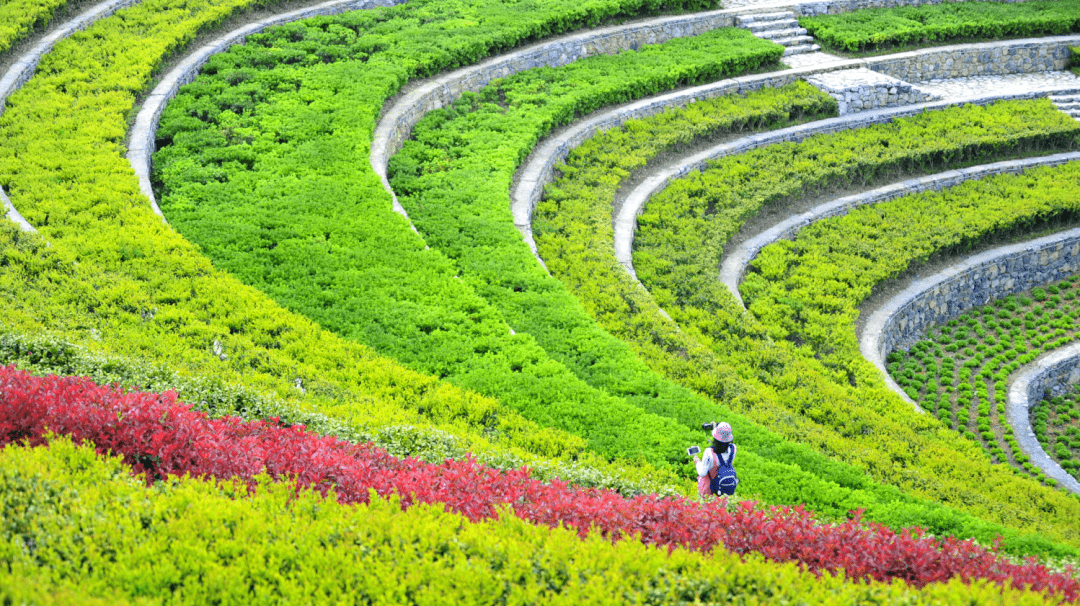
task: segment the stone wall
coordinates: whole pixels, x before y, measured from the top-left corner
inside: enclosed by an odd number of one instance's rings
[[[1080,44],[1080,36],[1073,35],[999,42],[993,42],[933,48],[866,59],[866,68],[908,82],[914,82],[972,76],[983,76],[1063,70],[1069,62],[1069,46]]]
[[[1080,494],[1080,483],[1049,456],[1038,441],[1031,426],[1029,413],[1030,407],[1040,401],[1048,389],[1059,394],[1068,385],[1074,385],[1080,382],[1080,344],[1075,343],[1045,355],[1016,372],[1010,385],[1007,408],[1007,417],[1022,452],[1028,456],[1033,464],[1049,477],[1058,481],[1061,486],[1076,494]]]
[[[1020,94],[996,95],[939,101],[927,104],[879,109],[807,123],[787,128],[749,136],[713,147],[681,160],[651,174],[628,193],[622,206],[617,210],[614,222],[616,258],[632,276],[636,276],[632,263],[633,242],[637,224],[637,218],[650,198],[666,188],[668,184],[693,172],[705,170],[708,163],[720,158],[777,143],[800,142],[808,137],[866,127],[920,114],[924,112],[960,105],[986,105],[1004,100],[1033,99],[1064,92],[1073,92],[1067,91],[1043,90]]]
[[[479,91],[492,80],[534,68],[562,66],[589,56],[614,54],[629,49],[637,50],[643,45],[660,43],[674,38],[694,36],[719,28],[734,26],[735,11],[713,11],[704,13],[654,19],[636,24],[601,28],[559,38],[550,42],[542,43],[490,59],[475,65],[442,75],[429,80],[394,104],[380,121],[372,147],[372,160],[377,170],[385,171],[385,160],[398,151],[416,123],[429,112],[447,106],[464,93]]]
[[[957,2],[965,0],[826,0],[819,2],[805,2],[794,5],[793,10],[799,16],[813,16],[825,14],[836,14],[868,8],[893,8],[903,6],[917,6],[927,4],[940,4],[944,2]],[[1012,3],[1028,1],[1029,0],[992,0]],[[967,1],[980,1],[978,0],[966,0]]]
[[[979,180],[987,177],[1004,174],[1019,174],[1031,168],[1057,166],[1069,162],[1080,161],[1080,152],[1068,152],[1047,156],[1007,161],[947,171],[932,175],[910,179],[857,194],[835,199],[817,206],[804,213],[787,218],[767,230],[740,243],[730,253],[726,254],[720,269],[720,279],[735,294],[748,266],[763,248],[782,239],[793,239],[800,230],[813,223],[832,217],[845,216],[851,209],[870,204],[878,204],[904,196],[929,191],[936,191],[953,187],[969,180]]]
[[[861,68],[811,76],[806,78],[808,82],[837,100],[840,115],[880,108],[917,104],[940,100],[940,96],[923,90],[907,82],[865,68]]]
[[[984,305],[993,300],[1062,279],[1080,270],[1080,228],[1065,233],[1026,243],[996,249],[971,258],[960,267],[952,268],[943,276],[928,279],[929,284],[915,283],[906,292],[918,292],[895,307],[882,327],[877,345],[878,353],[883,360],[893,349],[908,349],[932,326],[945,322],[973,307]]]

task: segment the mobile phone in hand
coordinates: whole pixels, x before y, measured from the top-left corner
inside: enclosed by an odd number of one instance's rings
[[[693,446],[687,449],[687,455],[692,457],[699,454],[701,452],[699,447],[697,446]]]

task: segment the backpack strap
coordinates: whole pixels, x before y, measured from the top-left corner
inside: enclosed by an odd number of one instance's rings
[[[709,452],[713,459],[713,465],[708,472],[708,476],[710,480],[716,477],[719,472],[719,467],[721,462],[718,455],[710,449]]]

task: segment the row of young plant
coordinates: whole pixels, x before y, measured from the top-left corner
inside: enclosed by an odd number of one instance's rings
[[[755,324],[746,321],[738,303],[715,277],[726,243],[758,209],[828,187],[863,187],[899,172],[928,172],[1022,154],[1072,148],[1079,125],[1043,101],[999,103],[989,107],[957,107],[853,131],[810,137],[802,142],[774,145],[718,160],[705,171],[674,182],[650,201],[639,219],[634,264],[644,286],[658,298],[658,302],[681,326],[694,326],[697,338],[743,375],[770,386],[788,409],[802,414],[839,433],[847,444],[837,450],[839,458],[862,460],[874,476],[939,500],[955,502],[957,494],[966,493],[967,510],[1022,523],[992,484],[1001,482],[1027,494],[1031,502],[1056,502],[1055,507],[1077,508],[1077,502],[1030,484],[1017,484],[1017,479],[988,465],[975,445],[958,442],[934,420],[912,414],[911,407],[889,391],[875,373],[856,374],[828,350],[818,352],[805,345],[772,341],[766,348],[753,344],[760,339],[740,337]],[[920,469],[926,479],[915,480]]]
[[[966,581],[981,579],[1041,591],[1073,601],[1080,596],[1080,582],[1070,575],[1054,574],[1036,564],[1014,564],[969,540],[924,538],[922,529],[907,529],[899,534],[877,524],[864,525],[858,517],[837,526],[821,524],[802,508],[756,508],[751,502],[729,507],[726,500],[701,504],[681,498],[665,498],[649,495],[628,499],[610,491],[573,489],[561,483],[548,485],[531,478],[527,469],[499,471],[471,461],[448,461],[438,465],[394,457],[368,444],[358,445],[308,433],[303,426],[284,427],[262,421],[248,422],[232,417],[213,420],[176,403],[174,394],[127,393],[77,378],[35,377],[11,367],[0,367],[0,448],[14,444],[33,446],[46,444],[58,435],[95,446],[99,454],[119,455],[148,486],[185,477],[220,480],[255,491],[260,473],[294,487],[332,495],[341,504],[368,503],[374,494],[386,498],[396,494],[402,510],[423,503],[438,503],[473,522],[493,519],[508,512],[535,525],[574,529],[583,539],[593,532],[612,540],[640,540],[648,544],[706,552],[721,549],[741,555],[756,553],[776,562],[797,562],[810,572],[843,573],[848,579],[886,581],[899,579],[917,587],[957,577]],[[32,553],[56,537],[21,537]]]
[[[244,483],[177,478],[146,487],[118,457],[106,458],[59,435],[39,447],[9,446],[0,451],[0,490],[5,491],[3,523],[0,527],[0,598],[18,603],[83,604],[235,604],[266,603],[354,604],[371,603],[420,604],[659,604],[725,601],[765,604],[783,600],[824,604],[907,603],[1026,604],[1060,603],[1066,596],[1019,590],[981,579],[967,584],[959,578],[915,589],[903,582],[850,583],[841,575],[816,575],[793,563],[775,565],[754,552],[741,556],[718,547],[706,554],[679,548],[671,550],[635,540],[612,541],[597,531],[582,539],[576,529],[542,527],[527,523],[502,506],[496,518],[474,523],[440,503],[418,504],[403,510],[400,496],[371,496],[366,504],[340,506],[330,494],[257,475],[254,491]],[[79,528],[79,540],[71,539],[71,528]]]
[[[1029,292],[996,300],[988,305],[971,310],[941,325],[928,330],[926,336],[907,351],[898,350],[890,353],[888,371],[913,400],[970,439],[980,441],[998,462],[1014,464],[1053,486],[1056,482],[1045,477],[1020,450],[1012,428],[1004,417],[1008,394],[1007,375],[1044,353],[1075,340],[1080,307],[1074,303],[1080,278],[1074,277]],[[1039,414],[1032,408],[1032,417],[1043,415],[1041,421],[1032,422],[1041,441],[1046,435],[1046,410]]]
[[[186,375],[203,376],[273,395],[302,410],[315,410],[343,423],[363,427],[434,423],[474,444],[477,439],[572,463],[584,449],[582,439],[528,422],[498,402],[412,371],[357,344],[336,337],[212,267],[209,260],[152,214],[119,145],[135,98],[165,54],[234,8],[233,4],[156,0],[125,10],[60,43],[43,61],[41,71],[11,99],[0,124],[0,179],[14,201],[50,241],[48,248],[40,238],[23,234],[6,222],[0,234],[3,248],[4,325],[28,335],[48,328],[96,350],[163,364]],[[641,3],[603,3],[584,11],[577,4],[557,3],[516,8],[522,19],[498,13],[499,21],[513,21],[536,35],[549,32],[561,22],[568,27],[615,13],[630,14],[642,9]],[[677,483],[673,475],[642,464],[643,473],[663,483]],[[441,23],[457,23],[462,14],[447,6]],[[511,43],[528,35],[520,30],[488,44]],[[462,58],[440,54],[444,63]]]
[[[1004,175],[966,183],[943,191],[909,196],[871,207],[858,208],[844,217],[819,222],[801,230],[796,239],[766,247],[752,265],[753,271],[744,281],[741,290],[750,310],[768,326],[775,338],[804,341],[815,351],[829,351],[830,362],[861,376],[873,374],[873,367],[860,356],[854,328],[859,305],[875,285],[925,261],[932,255],[966,250],[988,236],[1011,232],[1022,233],[1055,218],[1076,215],[1080,162],[1057,167],[1032,170],[1022,175]],[[1014,318],[1010,307],[1017,307],[1017,301],[1008,301],[1000,311],[989,305],[962,318],[978,335],[981,327],[995,342],[992,348],[974,354],[959,370],[954,364],[943,365],[943,371],[956,371],[956,402],[949,393],[938,397],[935,407],[957,408],[965,423],[956,427],[984,445],[1001,463],[1006,460],[1006,443],[1016,464],[1026,463],[1001,420],[1007,396],[1007,375],[1042,352],[1059,347],[1072,340],[1071,330],[1043,321]],[[966,327],[938,340],[943,347],[971,345]],[[994,337],[990,330],[997,331],[1008,315],[1009,326]],[[1062,316],[1053,320],[1071,325],[1073,316]]]
[[[366,134],[354,124],[354,107],[370,98],[369,79],[346,75],[353,70],[376,70],[390,59],[375,51],[362,62],[341,60],[331,68],[280,65],[253,78],[260,56],[282,57],[315,41],[336,50],[343,45],[283,29],[260,39],[251,51],[231,53],[175,101],[161,125],[171,143],[155,154],[163,211],[178,231],[205,251],[214,264],[343,337],[361,342],[409,366],[496,398],[533,421],[585,437],[590,448],[606,456],[645,460],[660,468],[686,466],[685,447],[702,437],[699,424],[717,411],[704,410],[690,422],[674,422],[668,409],[643,404],[575,375],[574,364],[551,348],[518,310],[493,305],[473,274],[444,257],[456,255],[422,229],[431,250],[388,207],[386,193],[366,189],[381,186],[368,164],[359,162],[356,146],[337,144]],[[522,85],[506,93],[505,104],[525,114],[535,105],[527,101],[557,92],[563,115],[530,114],[542,124],[566,123],[577,113],[601,105],[740,72],[778,59],[783,48],[738,29],[728,28],[612,56],[598,55],[560,68],[533,70],[507,79]],[[306,96],[323,99],[298,114],[305,132],[289,132],[283,142],[276,127],[281,112]],[[608,337],[606,347],[589,351],[590,364],[616,373],[622,370],[607,350],[618,344]],[[281,78],[313,79],[309,71],[327,76],[321,83],[280,90]],[[496,253],[498,277],[509,284],[513,259]],[[234,96],[253,96],[257,101],[237,116]],[[249,142],[221,136],[225,130],[260,133]],[[357,96],[330,92],[354,79]],[[467,94],[458,106],[496,101]],[[592,343],[605,339],[586,317]],[[462,240],[458,246],[487,251],[480,242]],[[203,179],[191,171],[219,172],[220,179]],[[311,113],[332,114],[330,121],[306,120]],[[473,194],[458,185],[452,194],[468,198]],[[243,83],[224,92],[219,85],[239,80]],[[425,216],[410,216],[419,227],[426,227]],[[218,111],[194,120],[209,105]],[[241,154],[251,155],[250,163],[233,160]],[[400,52],[415,49],[402,39]],[[226,71],[221,63],[244,62]],[[531,308],[546,308],[541,301],[531,301]],[[470,139],[479,143],[484,138],[471,132]],[[479,226],[483,216],[469,219]],[[748,480],[748,490],[760,491]]]
[[[7,0],[0,4],[0,55],[14,44],[27,36],[37,28],[41,27],[48,23],[56,12],[67,4],[69,0]]]
[[[1080,33],[1080,0],[1040,0],[1028,2],[995,2],[973,1],[866,9],[835,15],[822,15],[799,18],[799,25],[824,46],[830,49],[855,52],[882,51],[898,46],[948,43],[952,41],[992,40],[1010,37],[1028,37]]]
[[[1080,427],[1077,422],[1080,418],[1080,394],[1074,385],[1059,396],[1047,393],[1045,398],[1032,407],[1030,411],[1030,418],[1035,435],[1045,451],[1073,477],[1080,477]]]

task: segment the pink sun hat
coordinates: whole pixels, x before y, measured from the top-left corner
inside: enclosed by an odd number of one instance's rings
[[[716,425],[712,432],[712,437],[721,442],[733,442],[733,434],[731,426],[726,422],[721,422]]]

